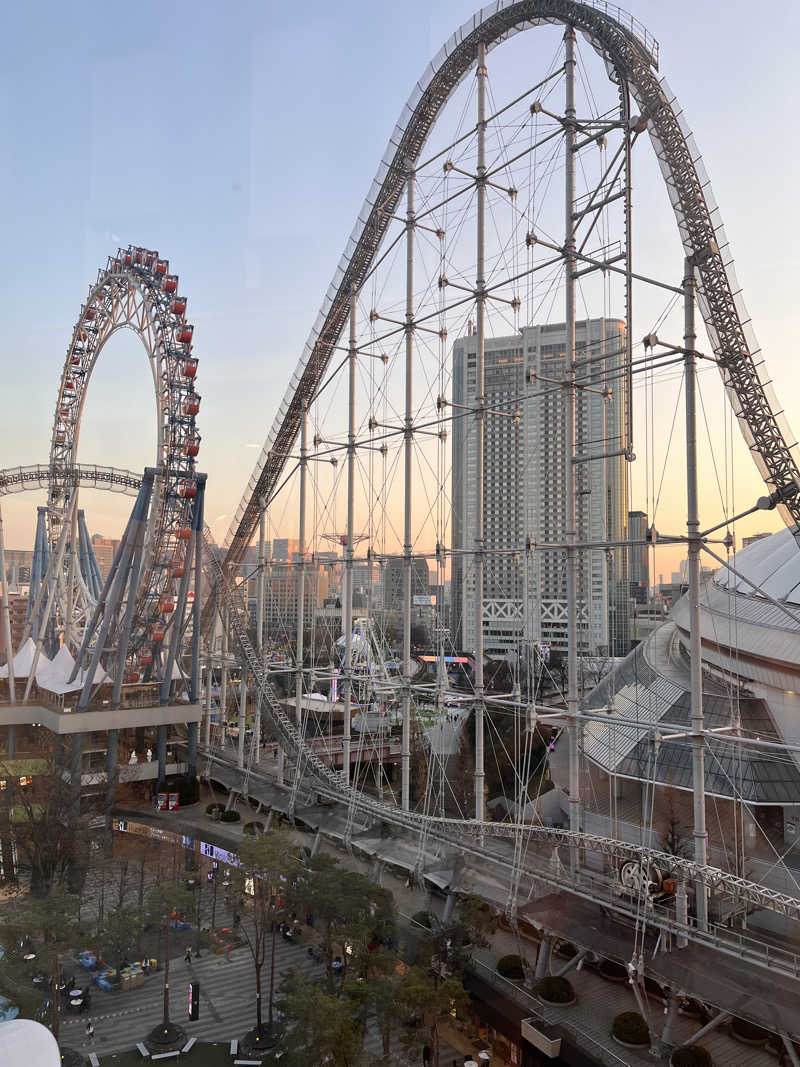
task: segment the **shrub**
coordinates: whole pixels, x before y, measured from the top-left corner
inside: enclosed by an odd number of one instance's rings
[[[503,977],[513,981],[522,981],[524,978],[524,971],[520,955],[512,954],[503,957],[498,960],[496,967],[497,972]]]
[[[612,1024],[612,1034],[617,1040],[632,1045],[640,1045],[644,1046],[649,1044],[649,1028],[641,1013],[630,1011],[616,1015]]]
[[[547,976],[538,981],[534,991],[545,1001],[556,1004],[566,1004],[572,1002],[575,998],[575,991],[569,980],[562,976]]]
[[[224,805],[220,803],[209,803],[206,808],[206,814],[212,815],[216,812],[222,812],[224,809]]]
[[[599,973],[604,977],[613,981],[626,981],[628,977],[626,968],[620,964],[610,960],[604,959],[599,966]]]
[[[245,824],[243,828],[243,833],[253,836],[257,836],[263,833],[265,825],[263,821],[250,821]]]
[[[671,1067],[712,1067],[712,1058],[706,1049],[700,1046],[692,1045],[679,1047],[673,1051],[671,1057]]]
[[[766,1043],[770,1036],[769,1031],[746,1020],[736,1017],[731,1020],[730,1028],[733,1035],[738,1038],[746,1042],[754,1043]]]
[[[222,810],[220,814],[220,821],[230,823],[235,823],[241,821],[241,816],[238,811],[228,810],[229,811]]]
[[[570,959],[574,958],[577,954],[578,950],[575,945],[567,941],[557,941],[553,950],[556,955],[563,958]]]
[[[412,921],[417,924],[428,929],[432,929],[432,918],[429,912],[425,911],[418,911],[412,916]]]

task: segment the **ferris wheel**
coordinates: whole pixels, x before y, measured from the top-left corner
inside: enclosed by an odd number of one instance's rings
[[[150,647],[163,642],[176,606],[177,584],[184,576],[184,548],[191,537],[192,509],[198,490],[195,466],[201,440],[196,424],[201,398],[195,387],[199,361],[192,351],[194,326],[187,321],[187,299],[179,292],[179,279],[158,252],[130,245],[109,258],[83,304],[68,347],[60,379],[51,440],[47,516],[48,538],[56,588],[54,607],[56,627],[73,650],[80,647],[96,603],[97,587],[86,581],[81,565],[76,504],[81,470],[78,460],[81,421],[92,372],[107,341],[120,329],[130,329],[140,338],[151,368],[156,403],[157,445],[153,466],[155,470],[144,535],[144,549],[134,591],[136,600],[131,646],[145,669],[154,661]]]

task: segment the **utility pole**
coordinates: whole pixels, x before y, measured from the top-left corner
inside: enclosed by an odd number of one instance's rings
[[[565,424],[566,554],[567,636],[567,699],[569,754],[569,823],[571,832],[579,832],[581,824],[578,665],[577,540],[575,448],[577,403],[575,380],[575,225],[573,217],[575,194],[575,28],[568,24],[565,31],[565,83],[566,87],[564,128],[565,150],[565,236],[564,247],[566,358],[566,379],[564,393]],[[574,846],[571,851],[571,865],[574,874],[578,866],[578,851]]]
[[[411,675],[412,551],[412,471],[413,449],[413,370],[414,348],[414,242],[415,235],[414,173],[409,162],[407,183],[406,244],[406,300],[405,355],[404,492],[404,542],[403,547],[404,565],[402,659],[403,684],[402,693],[401,789],[401,802],[403,810],[410,810]]]
[[[707,864],[707,837],[705,812],[704,727],[702,683],[702,653],[699,597],[701,540],[699,534],[696,421],[696,357],[694,256],[688,256],[685,262],[684,293],[684,350],[687,496],[688,590],[690,616],[690,661],[694,855],[697,863],[703,865]],[[705,886],[699,881],[696,885],[696,914],[698,930],[707,929],[707,891]]]
[[[356,367],[357,355],[356,332],[356,315],[357,293],[354,286],[351,296],[350,327],[348,363],[349,376],[348,399],[347,491],[347,527],[345,551],[343,630],[345,643],[344,670],[343,769],[343,778],[346,784],[350,779],[352,686],[353,577],[354,505],[356,434]]]
[[[477,204],[476,305],[476,403],[475,532],[474,568],[475,572],[475,760],[474,769],[475,817],[477,821],[485,821],[484,718],[485,709],[483,612],[484,600],[484,508],[486,399],[485,394],[485,238],[486,188],[486,45],[481,41],[478,52],[477,83],[477,168],[476,191]]]

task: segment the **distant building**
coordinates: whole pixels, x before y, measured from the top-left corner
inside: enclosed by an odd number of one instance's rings
[[[401,558],[394,558],[387,561],[384,567],[383,582],[383,598],[384,612],[402,612],[405,583],[405,573],[406,567],[405,560]],[[429,572],[426,560],[414,558],[411,562],[411,572],[412,584],[411,593],[413,607],[415,597],[430,597],[430,583]]]
[[[648,547],[646,542],[648,523],[646,513],[637,510],[628,512],[628,538],[631,543],[628,552],[628,570],[630,597],[636,604],[644,604],[648,601],[649,581],[649,564]]]
[[[766,532],[760,532],[742,539],[742,549],[744,549],[751,545],[770,536],[770,533]]]
[[[6,548],[5,557],[8,585],[12,590],[19,590],[21,586],[30,584],[33,555],[33,550],[11,549]]]
[[[11,635],[11,643],[14,650],[18,650],[22,643],[22,638],[25,626],[28,599],[26,595],[9,591],[9,616]],[[5,646],[4,635],[4,627],[0,625],[0,663],[6,663],[8,659],[8,651]],[[2,607],[2,597],[0,593],[0,610]]]
[[[486,653],[496,656],[514,656],[523,637],[565,652],[567,641],[566,552],[553,549],[524,554],[528,538],[535,545],[564,543],[568,474],[574,457],[566,455],[564,391],[553,387],[531,388],[532,383],[567,379],[565,323],[525,327],[516,335],[485,340],[485,395],[488,408],[513,415],[519,408],[521,420],[493,414],[486,419],[483,503],[485,556],[482,626]],[[625,324],[618,320],[596,319],[576,323],[576,342],[579,354],[593,357],[582,372],[591,389],[577,391],[576,455],[584,457],[609,451],[613,456],[576,463],[578,541],[625,541],[627,537],[627,462],[621,454],[627,401],[624,376],[615,374],[622,361]],[[476,648],[474,547],[476,502],[476,420],[458,417],[452,424],[452,526],[453,530],[452,627],[454,643],[467,650]],[[625,655],[629,648],[628,552],[598,549],[580,552],[577,579],[579,649],[592,654]],[[453,346],[453,402],[469,409],[477,403],[477,337],[473,334],[458,339]],[[614,378],[610,395],[603,395],[606,376]]]
[[[91,539],[98,565],[103,579],[107,578],[120,543],[120,539],[112,539],[106,538],[99,534],[93,534]]]

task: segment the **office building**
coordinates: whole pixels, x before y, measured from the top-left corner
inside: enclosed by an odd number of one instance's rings
[[[630,598],[637,604],[647,604],[649,588],[649,566],[648,547],[646,542],[648,525],[646,513],[640,511],[629,511],[628,516],[628,535],[630,543],[628,554],[628,563]]]
[[[384,568],[383,581],[383,606],[385,612],[402,612],[405,586],[405,577],[406,567],[405,560],[401,558],[393,558],[386,561]],[[411,581],[412,609],[415,603],[415,598],[427,598],[430,606],[430,581],[429,572],[426,560],[414,558],[411,562]],[[422,603],[418,599],[417,607]]]
[[[567,616],[565,552],[542,547],[565,543],[567,478],[572,457],[566,455],[566,400],[557,383],[567,378],[565,324],[529,326],[512,336],[485,340],[485,397],[490,413],[485,420],[484,515],[485,558],[482,625],[487,655],[514,656],[523,638],[566,650]],[[627,540],[627,467],[623,452],[626,403],[625,379],[615,373],[623,362],[624,324],[617,320],[595,319],[576,323],[576,352],[584,389],[578,390],[576,428],[577,540],[621,542]],[[623,655],[629,647],[627,551],[599,548],[580,552],[577,580],[579,649],[585,653]],[[453,531],[452,624],[454,641],[467,651],[476,648],[474,547],[476,503],[476,420],[459,417],[453,421]],[[476,337],[473,333],[456,341],[453,350],[453,403],[467,408],[476,404]],[[526,554],[527,539],[535,549]],[[586,458],[611,452],[607,458]]]

